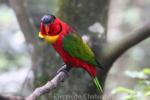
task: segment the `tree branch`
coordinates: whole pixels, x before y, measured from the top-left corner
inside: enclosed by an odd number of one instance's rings
[[[142,41],[149,37],[150,35],[150,23],[149,23],[147,24],[146,24],[134,31],[130,33],[119,41],[115,43],[106,44],[104,48],[103,49],[102,55],[104,59],[103,58],[104,64],[106,67],[107,65],[107,69],[108,71],[111,66],[117,59],[118,58],[126,51],[130,48]]]
[[[57,71],[57,75],[50,81],[49,81],[44,85],[35,89],[32,94],[31,94],[25,99],[28,100],[35,100],[40,96],[43,94],[47,93],[53,90],[54,89],[62,82],[67,78],[68,78],[69,74],[68,76],[68,71],[66,71],[62,70],[66,68],[66,65],[65,65],[63,66]]]
[[[52,79],[49,81],[44,85],[35,89],[30,95],[25,98],[20,96],[4,96],[0,95],[0,100],[35,100],[42,95],[46,93],[48,93],[59,86],[59,84],[69,77],[69,72],[70,68],[66,70],[67,66],[65,65],[63,65],[57,72],[56,76]]]

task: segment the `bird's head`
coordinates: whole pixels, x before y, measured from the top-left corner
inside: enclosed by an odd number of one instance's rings
[[[54,15],[46,14],[48,15],[44,15],[41,19],[40,28],[39,37],[44,39],[48,42],[53,43],[58,39],[59,35],[60,32],[62,27],[61,26],[59,22],[58,22],[56,17]]]

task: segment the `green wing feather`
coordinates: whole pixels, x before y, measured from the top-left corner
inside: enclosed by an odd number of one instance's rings
[[[80,36],[76,33],[69,33],[68,35],[64,37],[63,42],[63,46],[65,51],[66,51],[73,57],[75,57],[79,59],[95,66],[99,67],[99,64],[96,59],[94,54],[87,44],[85,44]]]

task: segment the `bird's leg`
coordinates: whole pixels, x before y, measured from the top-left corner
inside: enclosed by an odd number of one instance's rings
[[[62,66],[57,72],[58,73],[62,71],[68,74],[68,73],[71,69],[71,67],[65,64],[63,65]]]
[[[72,68],[67,65],[66,64],[62,65],[62,67],[57,71],[57,75],[58,74],[62,72],[68,77],[69,77],[69,72],[71,69]],[[64,82],[64,80],[61,81]]]

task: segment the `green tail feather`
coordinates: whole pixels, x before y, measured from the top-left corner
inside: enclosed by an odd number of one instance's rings
[[[95,78],[94,76],[93,80],[99,92],[103,93],[102,87],[101,86],[96,76]]]

